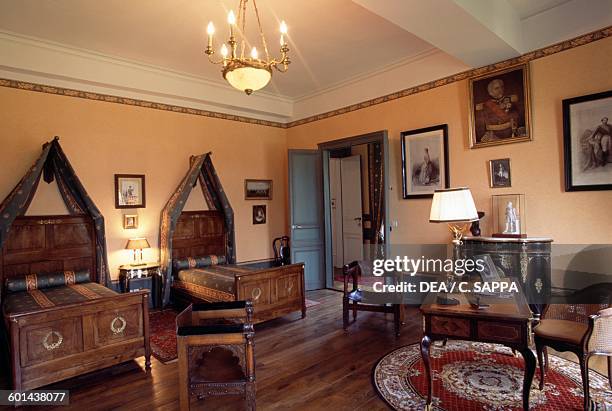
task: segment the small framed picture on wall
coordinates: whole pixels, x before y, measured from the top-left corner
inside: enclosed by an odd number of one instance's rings
[[[261,224],[266,224],[267,217],[266,212],[266,205],[254,205],[253,208],[253,223],[254,225]]]
[[[126,229],[137,229],[138,227],[138,215],[134,214],[127,214],[123,215],[123,228]]]
[[[115,208],[119,209],[138,208],[146,208],[145,183],[145,175],[127,174],[115,174]]]
[[[603,92],[567,99],[562,101],[563,113],[564,146],[565,168],[565,191],[581,191],[612,190],[612,90]]]
[[[402,132],[401,137],[402,168],[403,184],[403,199],[432,198],[436,189],[449,188],[448,141],[448,126],[444,124],[431,127]]]
[[[489,163],[490,187],[495,188],[511,187],[511,167],[509,158],[502,159],[490,160]]]
[[[272,200],[272,180],[267,180],[245,179],[245,200]]]

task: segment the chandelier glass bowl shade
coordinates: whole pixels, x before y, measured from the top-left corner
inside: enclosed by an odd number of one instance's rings
[[[210,62],[222,65],[222,74],[226,81],[235,88],[245,92],[248,96],[254,91],[262,89],[270,82],[272,75],[272,70],[276,69],[280,72],[286,72],[290,63],[288,55],[289,48],[286,41],[287,27],[283,20],[280,25],[280,59],[270,57],[257,7],[256,0],[251,0],[258,25],[260,41],[264,54],[261,59],[257,47],[252,46],[249,55],[245,57],[246,46],[252,44],[246,40],[246,16],[248,0],[240,0],[238,10],[238,18],[231,9],[228,14],[227,22],[229,26],[229,37],[227,44],[223,43],[220,49],[221,59],[216,60],[212,57],[215,53],[213,44],[215,28],[211,21],[207,27],[208,42],[205,52],[208,56]]]

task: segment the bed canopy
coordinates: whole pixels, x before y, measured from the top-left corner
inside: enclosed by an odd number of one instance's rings
[[[8,237],[12,225],[16,218],[25,214],[36,192],[41,176],[46,183],[57,182],[57,186],[70,215],[88,215],[94,222],[96,241],[96,261],[97,273],[95,273],[96,281],[106,286],[111,285],[107,260],[104,219],[102,215],[87,193],[59,144],[59,137],[55,137],[52,141],[45,143],[41,155],[0,205],[0,250]]]
[[[172,277],[172,239],[179,217],[192,190],[199,181],[206,202],[210,210],[217,210],[222,212],[227,230],[227,251],[226,258],[228,263],[235,263],[234,219],[233,211],[221,184],[210,157],[210,153],[191,157],[189,170],[161,212],[160,237],[161,268],[164,281],[163,305],[169,302]]]

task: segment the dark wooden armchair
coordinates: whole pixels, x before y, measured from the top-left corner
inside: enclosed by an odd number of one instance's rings
[[[251,301],[236,301],[205,304],[191,304],[177,316],[177,347],[178,351],[180,407],[181,411],[189,410],[191,398],[196,395],[198,399],[214,396],[229,395],[244,395],[247,410],[255,410],[256,406],[255,394],[256,390],[255,383],[254,331],[252,320],[253,308]]]
[[[361,288],[359,290],[358,280],[361,275],[361,268],[357,260],[343,266],[343,278],[344,282],[343,303],[343,328],[347,332],[349,324],[349,310],[352,309],[353,315],[353,321],[356,321],[357,315],[357,311],[364,311],[388,313],[393,313],[395,335],[399,337],[400,333],[401,317],[401,304],[381,304],[379,305],[362,303],[363,296]],[[352,288],[350,291],[348,282],[352,282]]]
[[[607,283],[593,285],[578,292],[568,298],[569,304],[551,304],[545,308],[540,323],[534,328],[534,336],[540,369],[540,389],[544,388],[544,378],[548,362],[546,347],[550,347],[558,351],[570,351],[577,355],[581,369],[584,398],[584,410],[589,409],[589,370],[588,366],[589,358],[593,355],[603,355],[608,356],[608,374],[609,382],[612,389],[612,307],[612,284]],[[585,300],[593,304],[584,304]]]

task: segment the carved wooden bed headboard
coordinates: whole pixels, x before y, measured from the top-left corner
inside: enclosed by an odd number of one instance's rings
[[[7,239],[0,253],[0,288],[4,290],[4,283],[7,278],[19,277],[34,273],[45,273],[63,271],[89,270],[91,281],[96,281],[97,272],[96,267],[96,243],[93,220],[87,216],[63,216],[35,216],[17,217],[12,225]]]
[[[227,232],[223,215],[220,211],[210,211],[185,211],[181,213],[175,230],[172,239],[172,258],[180,258],[201,256],[208,255],[226,255],[227,251]]]

